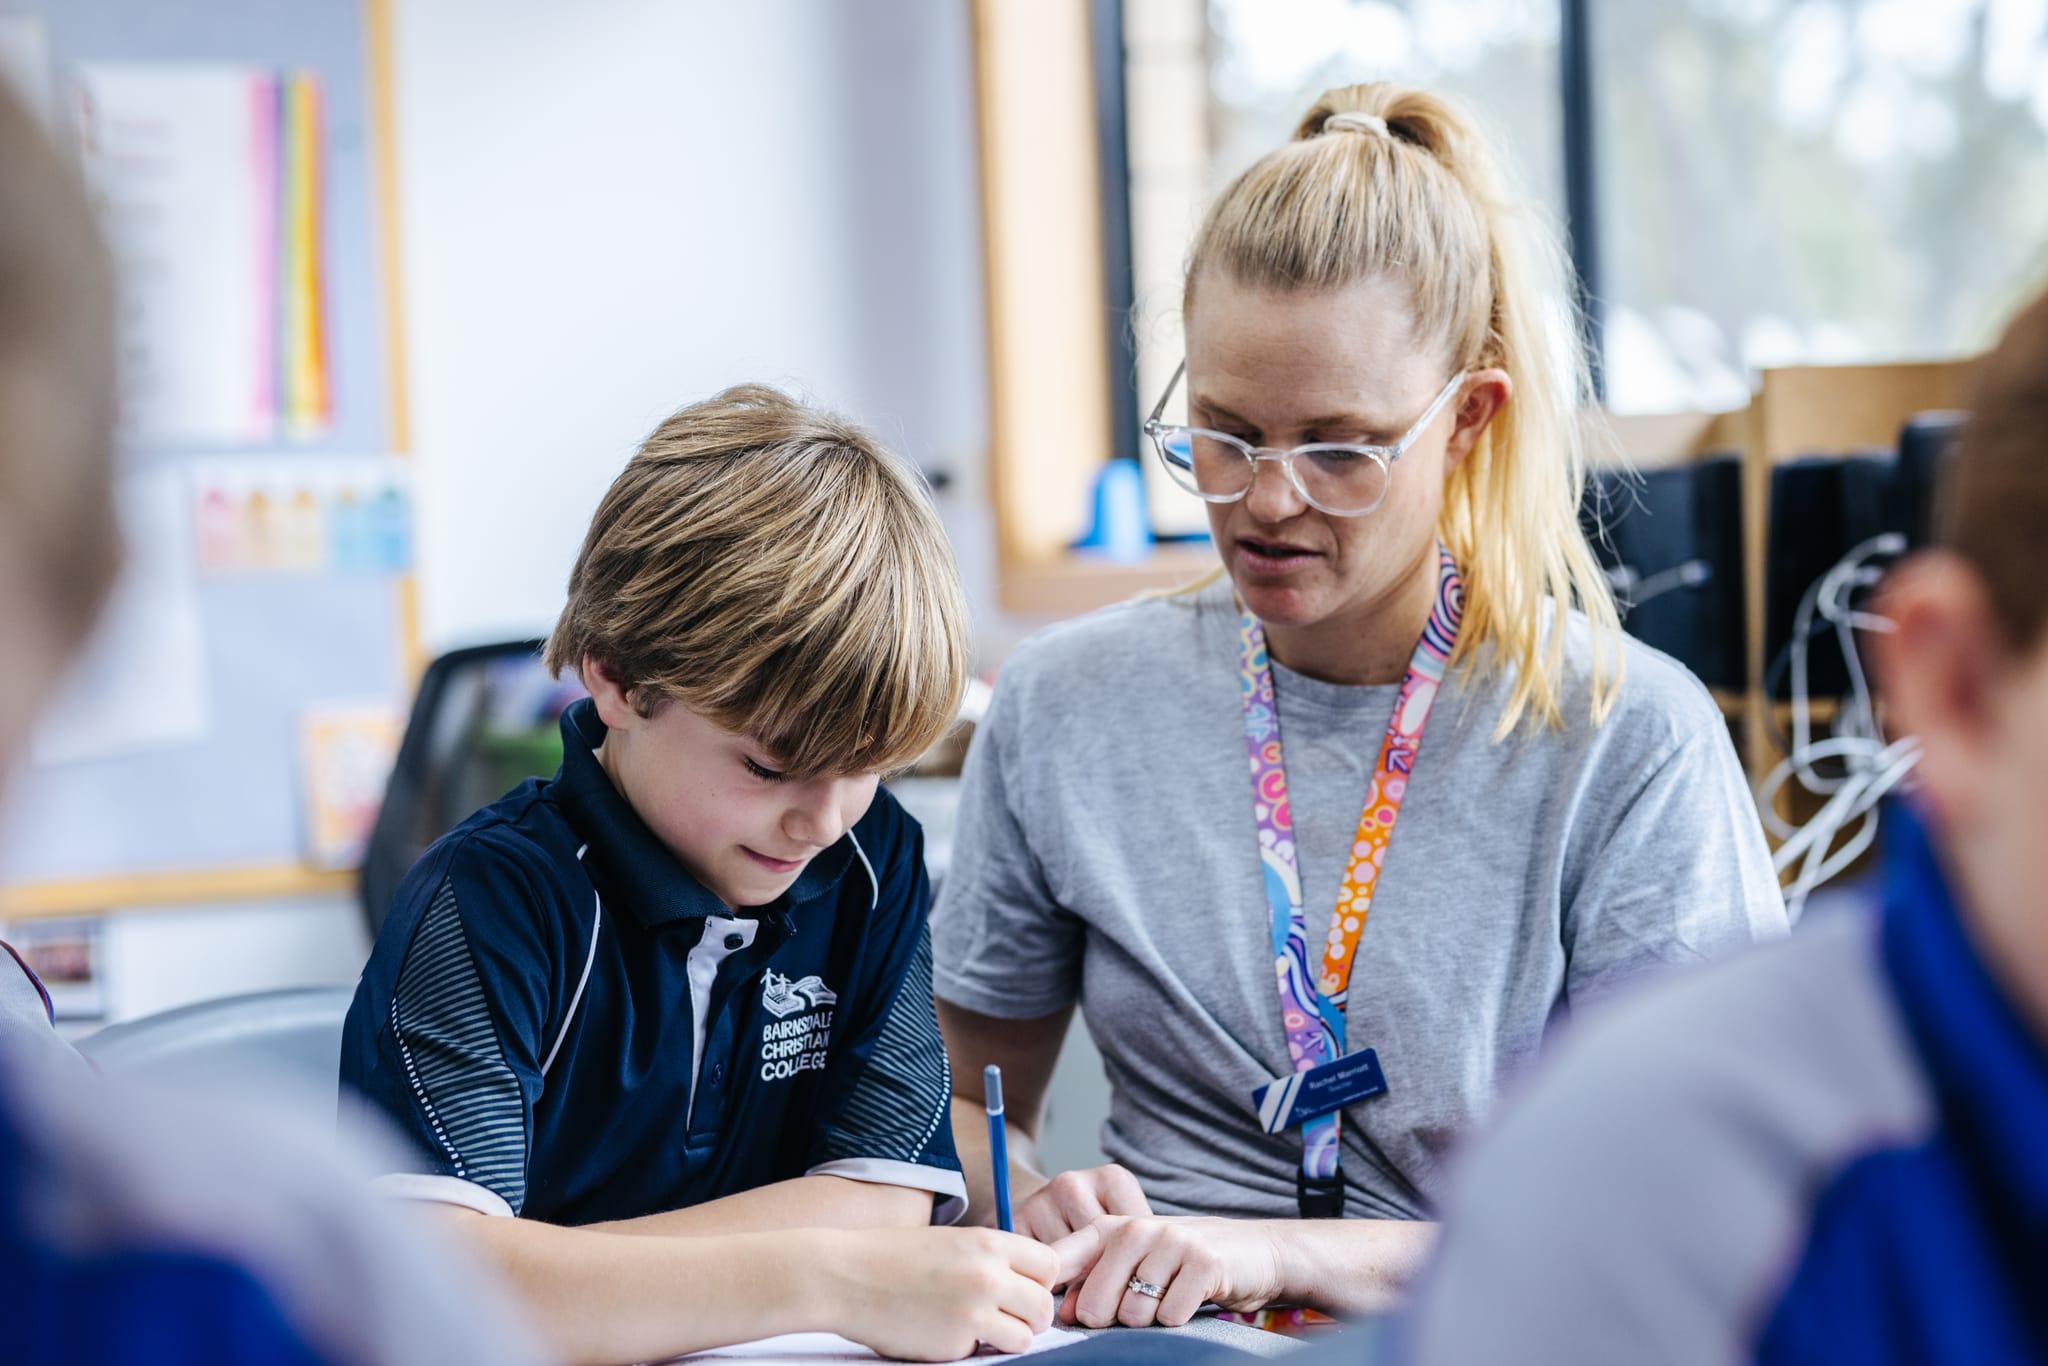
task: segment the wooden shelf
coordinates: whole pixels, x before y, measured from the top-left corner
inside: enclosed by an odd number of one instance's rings
[[[355,887],[353,871],[317,869],[296,863],[143,874],[0,887],[0,919],[26,919],[102,913],[115,909],[257,899],[347,894]]]
[[[1110,561],[1081,552],[1005,563],[1000,569],[1000,600],[1004,610],[1026,616],[1056,618],[1076,616],[1144,593],[1179,587],[1220,566],[1212,546],[1202,544],[1157,546],[1144,560],[1133,562]]]

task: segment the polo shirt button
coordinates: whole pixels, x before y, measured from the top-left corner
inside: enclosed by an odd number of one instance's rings
[[[722,1063],[715,1063],[712,1069],[711,1080],[714,1085],[722,1083],[724,1069]]]
[[[742,934],[735,932],[727,935],[724,940],[724,948],[729,951],[736,951],[743,947],[745,941]]]

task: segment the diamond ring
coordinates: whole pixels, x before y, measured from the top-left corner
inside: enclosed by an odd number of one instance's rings
[[[1165,1288],[1134,1276],[1128,1281],[1128,1289],[1133,1292],[1156,1300],[1162,1299],[1165,1292]]]

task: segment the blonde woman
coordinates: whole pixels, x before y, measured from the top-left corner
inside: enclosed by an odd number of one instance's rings
[[[976,1102],[984,1064],[1004,1067],[1018,1227],[1091,1268],[1071,1285],[1062,1313],[1087,1325],[1185,1322],[1203,1303],[1358,1313],[1386,1306],[1427,1248],[1446,1156],[1562,1018],[1647,966],[1688,963],[1785,930],[1785,913],[1745,784],[1716,704],[1680,665],[1627,639],[1576,517],[1585,461],[1576,415],[1587,394],[1554,242],[1502,191],[1488,152],[1464,116],[1432,95],[1380,83],[1329,91],[1284,144],[1226,188],[1201,227],[1186,270],[1185,424],[1161,400],[1147,429],[1169,473],[1207,508],[1223,571],[1182,593],[1120,606],[1039,634],[1010,658],[969,762],[953,864],[935,917],[941,1021],[954,1063],[957,1133],[968,1173],[987,1172]],[[1113,1085],[1106,1167],[1050,1177],[1033,1160],[1045,1088],[1076,1004],[1082,1008]]]

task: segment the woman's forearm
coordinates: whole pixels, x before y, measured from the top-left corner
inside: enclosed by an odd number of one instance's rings
[[[1262,1220],[1276,1247],[1280,1284],[1279,1303],[1307,1306],[1340,1317],[1380,1313],[1396,1307],[1433,1247],[1439,1226],[1432,1222],[1370,1219]]]

